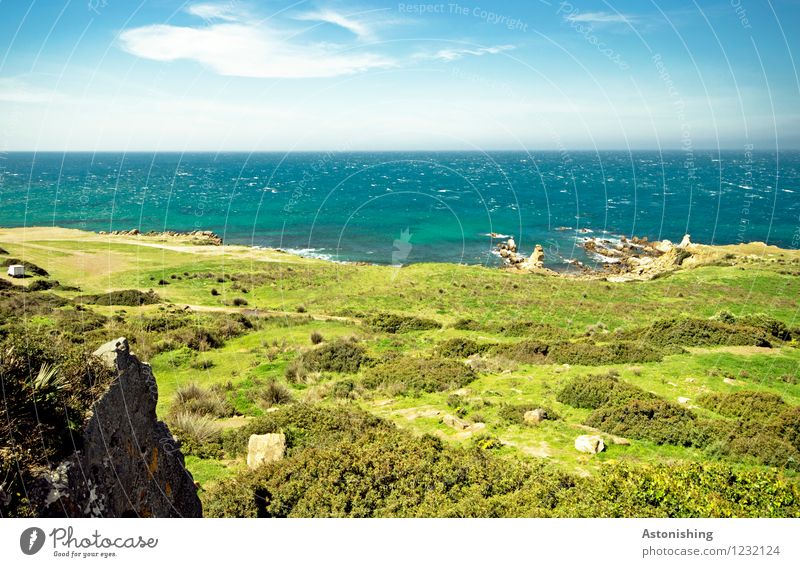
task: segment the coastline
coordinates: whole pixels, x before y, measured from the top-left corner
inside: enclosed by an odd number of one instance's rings
[[[710,265],[744,266],[763,261],[783,262],[789,260],[800,262],[800,250],[781,248],[758,241],[737,244],[709,245],[689,241],[677,245],[667,240],[650,242],[645,238],[623,238],[586,237],[582,245],[590,253],[612,259],[598,264],[603,270],[579,264],[577,272],[560,271],[546,265],[533,265],[523,254],[517,255],[524,260],[494,268],[480,264],[470,264],[447,262],[421,262],[417,264],[439,264],[486,268],[516,274],[533,274],[568,279],[591,280],[606,280],[610,282],[643,281],[657,278],[672,272]],[[226,243],[222,237],[210,230],[142,232],[137,229],[110,231],[94,231],[54,226],[33,226],[29,227],[0,227],[0,242],[23,244],[29,241],[65,240],[114,242],[211,255],[235,254],[265,261],[303,261],[352,266],[371,266],[384,268],[399,269],[404,266],[361,261],[336,260],[319,255],[304,254],[297,250],[251,245]],[[542,248],[537,245],[534,254]],[[418,263],[403,264],[409,266]]]

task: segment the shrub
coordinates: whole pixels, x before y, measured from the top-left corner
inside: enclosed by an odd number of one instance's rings
[[[224,340],[213,330],[200,326],[189,326],[177,330],[169,336],[178,343],[188,346],[190,349],[198,351],[205,351],[220,347],[224,345]]]
[[[635,399],[622,406],[602,406],[594,411],[586,420],[585,424],[613,434],[652,441],[657,444],[669,444],[683,446],[691,446],[699,444],[698,433],[694,426],[695,415],[681,406],[659,399],[641,400]]]
[[[504,356],[524,364],[545,364],[549,350],[548,344],[533,340],[525,340],[516,343],[504,344],[498,345],[492,348],[492,352],[497,355]]]
[[[351,379],[345,379],[333,383],[331,386],[331,394],[334,398],[341,399],[348,399],[353,397],[355,392],[356,386],[355,382]]]
[[[406,315],[402,315],[391,313],[378,313],[366,318],[365,323],[371,327],[383,332],[392,333],[402,333],[412,331],[437,329],[441,328],[441,324],[434,320]]]
[[[700,396],[697,401],[701,405],[724,416],[741,418],[747,420],[778,416],[787,406],[783,399],[778,395],[770,392],[752,391],[739,391],[731,393],[711,393]]]
[[[751,457],[761,464],[768,466],[783,467],[793,469],[800,469],[800,454],[794,446],[785,440],[766,431],[760,431],[754,435],[739,435],[730,442],[729,453],[736,456],[746,456]]]
[[[310,340],[312,344],[317,345],[323,342],[324,338],[322,334],[318,331],[313,331],[310,336]]]
[[[159,285],[163,286],[170,285],[170,282],[166,280],[162,279],[158,279],[160,280],[156,283]]]
[[[530,336],[545,340],[550,340],[562,338],[567,334],[563,330],[553,325],[529,321],[512,321],[499,324],[495,326],[497,332],[506,336],[517,337]]]
[[[233,415],[233,408],[224,395],[210,389],[203,388],[195,383],[190,383],[181,387],[176,390],[170,410],[170,415],[187,414],[192,414],[208,416],[220,418]]]
[[[247,300],[243,298],[239,297],[237,297],[232,299],[231,304],[238,307],[241,306],[247,306],[248,304]]]
[[[362,365],[366,363],[369,359],[363,346],[353,340],[339,339],[305,352],[301,357],[302,363],[305,368],[312,371],[324,371],[348,373],[356,373]]]
[[[0,517],[20,514],[25,506],[25,488],[32,480],[32,475],[40,475],[42,468],[59,461],[74,451],[81,443],[82,428],[95,402],[114,378],[114,372],[89,353],[65,340],[31,328],[19,330],[10,329],[0,342],[0,384],[2,391],[0,398],[0,477],[2,485],[2,496],[0,500]]]
[[[25,289],[25,291],[30,292],[44,291],[58,287],[60,285],[58,281],[41,279],[42,280],[36,280],[30,283]]]
[[[576,377],[566,384],[556,397],[559,402],[579,408],[596,409],[606,405],[617,406],[626,404],[633,400],[655,400],[657,396],[620,379],[616,376],[608,373],[603,375],[592,375]]]
[[[291,384],[301,384],[305,382],[309,372],[304,363],[302,357],[297,357],[288,364],[285,373],[285,377]]]
[[[474,320],[466,318],[463,318],[456,321],[451,327],[457,330],[474,331],[478,331],[482,329],[481,324]]]
[[[219,291],[215,288],[213,288],[210,290],[210,294],[213,296],[216,296],[220,295]]]
[[[281,383],[272,380],[265,385],[258,388],[252,394],[253,398],[262,405],[262,407],[268,408],[273,406],[291,403],[293,400],[293,396],[291,390]]]
[[[800,406],[794,406],[787,409],[780,414],[774,417],[768,422],[768,426],[775,434],[788,442],[798,451],[800,451]]]
[[[370,369],[366,372],[363,382],[367,388],[390,387],[398,393],[436,392],[464,387],[477,377],[473,370],[459,361],[435,358],[429,359],[404,356],[381,364]]]
[[[648,327],[621,333],[621,337],[645,342],[658,346],[676,345],[705,346],[732,345],[757,346],[771,346],[766,333],[759,328],[713,320],[681,317],[657,320]]]
[[[220,430],[209,416],[188,412],[181,412],[172,415],[168,418],[170,429],[181,445],[181,449],[184,454],[190,454],[202,458],[219,458],[223,456]]]
[[[653,362],[661,361],[663,357],[662,353],[648,346],[627,342],[619,342],[598,345],[586,342],[561,342],[550,346],[548,354],[548,362],[560,364],[583,365],[591,366],[617,364]]]
[[[451,446],[430,435],[414,436],[360,410],[294,404],[256,420],[242,428],[222,434],[228,455],[244,453],[249,435],[281,431],[287,434],[288,451],[285,458],[210,486],[204,498],[204,512],[210,516],[267,517],[687,517],[797,516],[800,511],[800,483],[776,471],[735,469],[723,464],[677,463],[655,464],[605,463],[602,472],[587,479],[564,472],[549,463],[511,460],[489,449],[497,447],[497,439],[480,435],[472,447]]]
[[[487,350],[490,345],[481,344],[471,339],[456,337],[440,342],[437,347],[438,354],[443,357],[456,358],[466,358],[473,355],[481,353]]]
[[[192,360],[189,364],[191,368],[199,370],[204,370],[212,368],[215,364],[212,360],[205,358],[198,359]]]

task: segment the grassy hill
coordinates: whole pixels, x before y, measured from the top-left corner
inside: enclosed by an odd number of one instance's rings
[[[339,264],[239,246],[202,246],[180,237],[113,236],[56,228],[0,229],[0,260],[14,258],[41,267],[50,275],[16,280],[0,278],[2,337],[44,332],[89,350],[114,337],[127,336],[135,353],[151,363],[159,385],[158,411],[182,441],[190,470],[202,486],[205,508],[218,515],[791,515],[800,507],[797,471],[800,466],[800,324],[797,319],[800,290],[800,253],[757,244],[699,249],[693,266],[650,281],[613,283],[597,278],[526,274],[473,266],[426,264],[397,267]],[[242,445],[250,433],[286,432],[290,449],[282,461],[248,473]],[[607,449],[593,456],[574,449],[576,436],[600,434]],[[526,422],[524,412],[542,408],[548,417],[537,424]],[[412,487],[429,483],[431,496]],[[394,469],[384,480],[376,471]]]

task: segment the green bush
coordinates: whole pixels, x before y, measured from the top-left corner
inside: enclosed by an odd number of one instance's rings
[[[437,392],[464,387],[477,377],[473,370],[458,360],[431,358],[419,358],[404,356],[383,363],[367,370],[363,379],[364,386],[372,389],[381,387],[390,389],[398,393],[414,394],[420,392]]]
[[[264,408],[268,408],[279,405],[291,403],[294,398],[290,389],[284,385],[272,379],[264,385],[256,388],[250,394],[252,398]]]
[[[800,451],[800,406],[792,406],[770,420],[767,425],[775,434],[789,443],[798,451]]]
[[[106,367],[101,361],[83,349],[60,338],[32,328],[12,330],[0,341],[0,406],[2,413],[0,426],[0,517],[25,513],[25,485],[32,481],[31,475],[38,474],[52,462],[57,462],[73,452],[81,443],[81,435],[85,421],[89,416],[93,404],[114,378],[114,372]]]
[[[546,462],[513,460],[490,450],[498,445],[492,436],[480,437],[474,447],[451,446],[430,435],[413,436],[361,411],[299,404],[280,410],[225,436],[225,446],[238,446],[238,454],[244,453],[250,433],[286,432],[289,450],[285,458],[210,486],[204,498],[204,513],[214,517],[677,517],[796,517],[800,511],[800,484],[775,470],[741,470],[722,464],[676,463],[661,464],[605,463],[601,474],[586,478],[568,474]]]
[[[657,362],[662,360],[663,354],[649,346],[627,342],[618,342],[607,344],[594,344],[587,342],[561,342],[553,345],[549,348],[548,359],[549,363],[593,366],[619,364]]]
[[[579,408],[596,409],[607,405],[612,406],[620,406],[634,400],[656,400],[657,396],[625,381],[620,380],[617,376],[610,374],[575,377],[563,387],[556,397],[559,402]]]
[[[770,347],[771,343],[766,332],[760,328],[738,324],[732,324],[717,320],[680,317],[658,320],[647,327],[621,333],[621,337],[658,346],[676,345],[681,346],[710,346],[729,345]]]
[[[111,305],[134,306],[156,304],[161,301],[160,297],[152,290],[145,292],[133,289],[113,291],[103,294],[85,295],[77,297],[73,300],[77,303],[100,305]]]
[[[525,364],[546,364],[549,348],[548,344],[533,340],[525,340],[515,343],[511,343],[498,345],[492,348],[492,353],[499,356],[503,356],[515,361]]]
[[[584,423],[612,434],[646,440],[659,444],[668,444],[682,446],[697,446],[700,442],[694,420],[694,414],[681,406],[660,399],[640,400],[636,399],[620,406],[603,406],[593,411]]]
[[[452,328],[457,330],[472,331],[479,331],[483,329],[483,326],[475,320],[466,318],[462,318],[453,323]]]
[[[787,405],[779,395],[769,392],[743,390],[731,393],[712,393],[701,395],[697,400],[700,405],[727,417],[735,417],[747,420],[766,418],[776,416],[786,409]]]
[[[473,355],[483,353],[492,345],[481,344],[471,339],[456,337],[440,342],[437,346],[437,351],[440,356],[451,358],[466,358]]]
[[[413,331],[437,329],[441,328],[441,324],[434,320],[407,315],[402,315],[391,313],[377,313],[366,318],[365,323],[369,326],[377,330],[389,333],[401,333]]]
[[[354,340],[340,339],[307,351],[301,355],[302,364],[307,370],[349,373],[356,373],[369,359],[363,346]]]
[[[559,339],[565,337],[567,333],[562,329],[549,324],[540,323],[529,321],[512,321],[498,324],[495,326],[496,332],[503,335],[513,337],[533,337],[544,340],[550,340]]]

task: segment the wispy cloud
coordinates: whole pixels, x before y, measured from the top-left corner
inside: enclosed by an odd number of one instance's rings
[[[417,58],[432,59],[437,59],[441,61],[448,62],[457,60],[467,56],[480,56],[488,54],[498,54],[507,51],[512,50],[516,47],[512,45],[499,45],[497,46],[475,48],[448,48],[442,49],[432,54],[420,54]]]
[[[634,16],[619,13],[603,12],[588,12],[586,13],[573,13],[566,16],[565,20],[572,22],[579,22],[595,24],[615,24],[619,23],[630,24],[636,21],[636,17]]]
[[[180,26],[161,24],[139,27],[123,31],[120,37],[121,45],[124,50],[139,57],[159,61],[193,60],[207,66],[221,75],[258,78],[319,78],[353,74],[376,68],[394,67],[395,62],[385,56],[352,48],[337,48],[328,44],[304,42],[290,33],[254,19],[235,9],[236,4],[224,5],[203,4],[190,6],[188,13],[207,19],[208,26]],[[369,31],[348,18],[339,17],[333,12],[317,13],[318,19],[324,17],[358,34],[365,34]]]
[[[227,21],[237,21],[241,19],[242,15],[242,8],[234,2],[230,2],[223,4],[214,4],[208,3],[191,5],[186,8],[186,12],[190,14],[204,19],[208,21],[220,20]]]
[[[33,86],[24,80],[16,77],[10,77],[8,78],[0,78],[0,102],[17,103],[48,103],[60,98],[57,94],[52,91]]]
[[[374,33],[370,26],[365,22],[351,15],[347,15],[328,9],[311,12],[303,13],[294,16],[298,20],[323,22],[333,24],[349,31],[361,39],[366,40],[370,40],[374,38]]]

